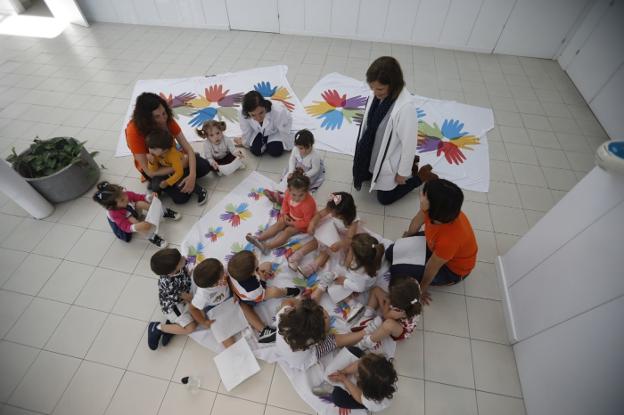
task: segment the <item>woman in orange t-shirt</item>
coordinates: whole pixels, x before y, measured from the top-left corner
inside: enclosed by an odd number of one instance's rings
[[[156,176],[169,176],[173,170],[169,167],[163,167],[155,171],[148,171],[148,151],[145,137],[154,129],[161,129],[169,131],[182,148],[185,155],[184,161],[185,175],[178,186],[171,186],[163,191],[177,204],[189,201],[195,187],[196,178],[206,176],[211,170],[210,164],[196,153],[185,137],[180,127],[175,120],[171,109],[167,102],[157,94],[146,92],[138,95],[132,117],[126,128],[126,139],[128,147],[133,154],[135,166],[147,181]]]
[[[404,237],[422,236],[420,229],[424,225],[424,234],[426,241],[426,261],[424,266],[409,264],[391,264],[391,276],[406,275],[414,277],[419,280],[423,303],[428,304],[430,300],[427,288],[431,285],[452,285],[461,281],[471,272],[475,265],[478,248],[475,235],[469,220],[461,210],[464,197],[460,188],[453,183],[443,179],[436,179],[425,183],[420,194],[420,211],[412,220],[408,230],[404,233]],[[394,244],[387,249],[386,254],[387,259],[392,263]]]

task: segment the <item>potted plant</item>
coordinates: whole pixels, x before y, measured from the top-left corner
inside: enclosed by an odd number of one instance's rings
[[[93,158],[97,152],[89,153],[84,147],[84,143],[70,137],[57,137],[46,140],[34,139],[34,143],[26,150],[19,154],[13,149],[7,160],[19,174],[48,200],[53,203],[58,203],[77,198],[93,187],[98,180],[100,175],[99,167]]]

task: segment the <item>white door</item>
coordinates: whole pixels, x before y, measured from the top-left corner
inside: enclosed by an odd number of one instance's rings
[[[83,14],[79,6],[75,0],[44,0],[47,6],[54,17],[60,19],[76,24],[87,27],[90,26]]]
[[[279,33],[279,24],[277,0],[226,0],[227,10],[231,29],[238,30],[255,31]]]

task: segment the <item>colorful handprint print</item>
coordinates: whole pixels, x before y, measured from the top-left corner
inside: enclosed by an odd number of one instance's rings
[[[313,101],[312,104],[305,107],[307,113],[312,116],[321,120],[321,128],[328,130],[336,130],[341,128],[343,124],[343,120],[358,125],[362,122],[363,114],[367,101],[367,97],[359,95],[348,98],[346,94],[340,94],[336,89],[329,89],[321,92],[322,101]]]

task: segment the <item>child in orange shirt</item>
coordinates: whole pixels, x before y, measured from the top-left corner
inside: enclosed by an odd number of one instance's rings
[[[267,255],[271,250],[280,246],[287,242],[291,237],[299,233],[305,233],[312,219],[316,213],[316,203],[309,191],[310,185],[310,179],[300,170],[295,170],[287,182],[287,189],[285,193],[279,218],[277,222],[264,231],[257,237],[251,234],[246,235],[247,241],[258,247],[263,255]],[[274,238],[267,242],[264,241]]]
[[[148,134],[146,138],[147,145],[149,152],[147,156],[148,162],[148,170],[155,171],[162,167],[170,167],[175,171],[167,178],[162,177],[160,181],[156,177],[152,178],[150,185],[152,191],[159,191],[168,187],[177,185],[179,181],[183,179],[184,175],[183,154],[175,148],[172,136],[170,132],[162,130],[156,130]],[[196,183],[193,192],[198,196],[198,205],[202,205],[206,203],[207,199],[207,191],[201,186]]]

